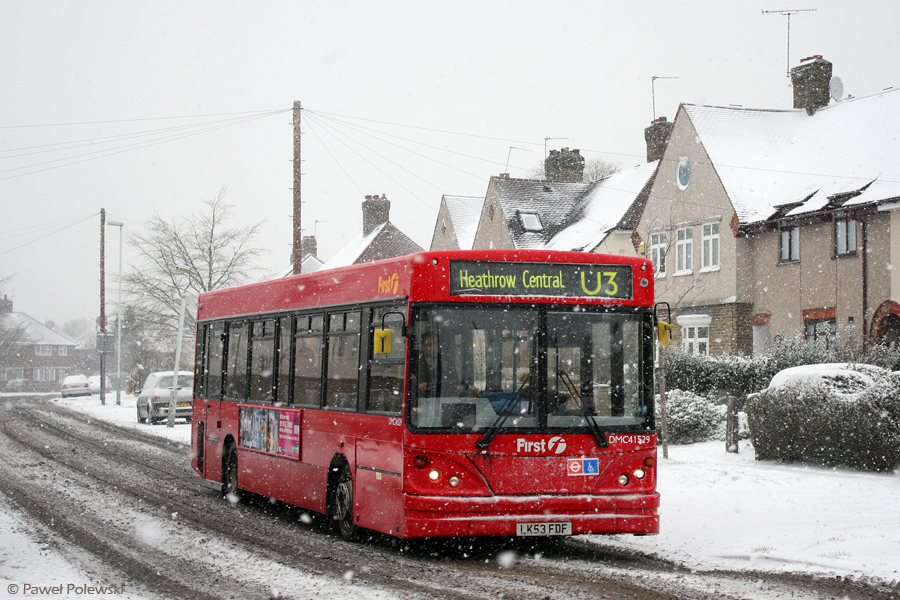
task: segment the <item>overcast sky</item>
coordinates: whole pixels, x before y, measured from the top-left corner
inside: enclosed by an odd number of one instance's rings
[[[628,167],[645,161],[644,131],[655,115],[674,118],[679,102],[789,109],[787,17],[762,10],[805,9],[790,18],[790,64],[816,53],[831,61],[847,95],[866,96],[900,84],[900,3],[893,0],[668,1],[468,2],[339,2],[44,1],[0,3],[0,278],[15,278],[2,290],[15,301],[15,310],[58,323],[99,314],[99,212],[102,207],[129,232],[139,230],[155,212],[166,219],[201,209],[201,202],[227,185],[238,223],[265,220],[262,243],[270,250],[262,267],[270,276],[286,272],[290,263],[292,195],[292,104],[303,104],[303,223],[308,235],[315,225],[321,259],[326,260],[361,232],[361,202],[366,194],[386,194],[391,202],[391,220],[424,248],[430,243],[442,194],[484,196],[489,177],[505,171],[522,178],[543,158],[545,148],[578,147],[588,159],[602,157]],[[119,229],[107,228],[108,300],[115,301]]]

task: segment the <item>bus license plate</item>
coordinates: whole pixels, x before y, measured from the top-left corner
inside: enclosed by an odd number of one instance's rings
[[[186,407],[191,405],[191,403],[189,402],[179,402],[175,405],[178,407]]]
[[[572,535],[572,522],[558,522],[556,523],[517,523],[517,536],[565,536]]]

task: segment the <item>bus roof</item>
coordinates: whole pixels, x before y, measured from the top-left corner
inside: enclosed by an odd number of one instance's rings
[[[424,252],[367,263],[320,271],[204,293],[199,297],[197,319],[202,320],[380,300],[406,298],[410,301],[459,302],[533,302],[571,304],[597,304],[627,306],[652,306],[654,297],[652,264],[645,258],[574,252],[538,250],[468,250],[458,251]],[[590,277],[597,275],[597,283],[590,284],[596,289],[573,295],[573,278],[591,265],[619,266],[617,270],[600,273],[591,272]],[[610,282],[611,275],[616,292],[611,294],[611,286],[598,293],[604,280]],[[503,283],[487,291],[488,285],[498,281]],[[585,287],[585,276],[581,275],[581,288]],[[618,287],[618,281],[627,286],[627,290]],[[539,262],[544,265],[543,269],[534,269]],[[617,282],[615,272],[622,275]]]

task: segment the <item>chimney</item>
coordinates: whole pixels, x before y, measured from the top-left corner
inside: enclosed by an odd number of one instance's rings
[[[584,157],[580,155],[580,149],[570,150],[567,147],[560,150],[551,150],[549,155],[545,161],[545,176],[547,180],[557,182],[570,182],[581,183],[584,178],[584,169],[585,161]]]
[[[813,115],[817,110],[828,105],[830,98],[830,84],[832,76],[832,63],[824,59],[819,54],[802,60],[800,65],[791,69],[791,81],[793,88],[793,105],[795,109],[804,108],[809,115]]]
[[[674,122],[668,122],[666,117],[662,116],[652,122],[650,126],[644,130],[644,135],[647,148],[647,163],[661,159],[674,126]]]
[[[376,228],[389,220],[390,203],[385,195],[380,196],[376,195],[367,195],[365,200],[362,204],[363,214],[363,237],[367,236]]]
[[[4,294],[2,301],[0,301],[0,314],[5,314],[13,312],[13,301],[8,299],[8,297]]]
[[[303,236],[301,243],[301,259],[309,255],[317,258],[317,242],[315,236]]]

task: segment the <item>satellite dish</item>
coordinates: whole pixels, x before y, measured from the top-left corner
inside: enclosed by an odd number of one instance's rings
[[[843,88],[843,83],[839,77],[835,76],[830,81],[829,87],[832,98],[836,101],[840,101],[843,96],[844,89]]]

